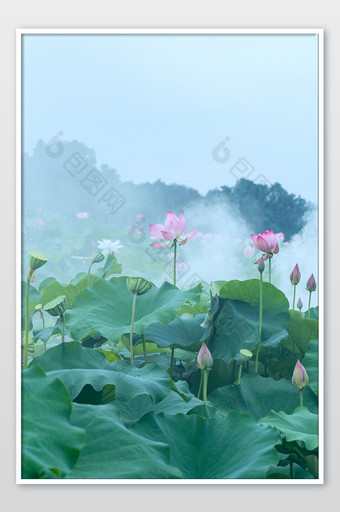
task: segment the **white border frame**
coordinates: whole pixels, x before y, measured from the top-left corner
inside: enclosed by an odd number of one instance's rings
[[[16,298],[16,406],[16,484],[61,485],[74,485],[85,484],[90,485],[109,484],[128,485],[135,484],[190,485],[194,484],[205,485],[259,484],[264,485],[324,485],[324,29],[318,29],[208,29],[147,29],[143,28],[131,29],[33,29],[17,29],[16,34]],[[258,479],[185,479],[181,480],[151,479],[67,479],[53,480],[21,479],[21,299],[21,215],[21,188],[22,128],[21,123],[22,109],[22,36],[30,34],[51,34],[60,35],[71,34],[118,35],[122,34],[141,35],[162,35],[166,34],[211,35],[221,34],[230,35],[276,35],[280,34],[289,35],[318,35],[318,114],[319,128],[318,146],[319,152],[318,187],[318,215],[319,259],[318,263],[319,281],[318,286],[319,308],[319,479],[292,480]]]

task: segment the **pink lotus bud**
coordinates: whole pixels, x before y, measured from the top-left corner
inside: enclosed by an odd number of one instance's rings
[[[301,298],[299,298],[297,302],[297,306],[300,311],[301,311],[301,310],[303,306],[303,304]]]
[[[313,274],[312,274],[309,278],[306,284],[306,289],[310,292],[312,292],[316,290],[316,282],[314,277]]]
[[[260,258],[258,265],[258,271],[262,274],[265,268],[264,258],[262,258],[264,257]]]
[[[298,360],[294,369],[292,379],[292,384],[300,389],[302,389],[309,384],[309,379],[306,371],[304,367],[300,362],[299,360]]]
[[[298,264],[296,264],[293,270],[290,275],[290,280],[292,285],[296,285],[300,282],[301,276],[301,275]]]
[[[203,370],[205,369],[209,369],[212,367],[213,363],[213,359],[211,354],[208,348],[204,342],[203,343],[199,352],[197,358],[198,367]]]

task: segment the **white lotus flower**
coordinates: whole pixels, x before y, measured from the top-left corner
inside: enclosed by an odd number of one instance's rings
[[[120,244],[120,240],[113,241],[108,239],[104,239],[100,241],[97,241],[97,246],[100,251],[106,256],[109,254],[112,254],[119,251],[119,249],[123,248],[124,247]]]

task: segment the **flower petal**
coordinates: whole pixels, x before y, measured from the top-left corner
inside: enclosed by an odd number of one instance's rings
[[[168,246],[170,244],[167,242],[155,242],[149,245],[153,246],[151,247],[158,248],[164,248]]]
[[[166,231],[162,231],[161,230],[162,238],[170,241],[175,240],[173,239],[177,237],[174,234],[174,233]]]
[[[257,245],[256,245],[258,249],[259,249],[263,252],[269,252],[269,246],[265,238],[262,237],[264,236],[258,235],[257,238]]]
[[[198,231],[199,230],[193,230],[187,233],[182,235],[182,238],[185,238],[190,239],[194,237]]]
[[[161,233],[162,230],[164,230],[164,225],[157,223],[159,224],[151,224],[149,227],[150,231],[150,235],[154,238],[158,239],[162,239],[163,237]]]
[[[180,232],[183,233],[186,228],[186,224],[187,224],[185,219],[183,211],[181,211],[179,219],[179,224]]]
[[[164,225],[164,227],[165,231],[172,232],[179,231],[180,226],[180,222],[178,218],[173,212],[169,211],[166,218]]]

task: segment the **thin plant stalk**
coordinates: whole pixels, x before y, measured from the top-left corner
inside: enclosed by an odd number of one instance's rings
[[[293,310],[295,309],[295,305],[296,291],[296,284],[294,284],[293,300]]]
[[[242,373],[243,365],[243,361],[241,361],[240,364],[238,376],[237,385],[240,385]]]
[[[208,378],[208,374],[209,370],[208,369],[204,369],[203,372],[203,401],[205,406],[207,399],[207,394]]]
[[[269,283],[271,283],[271,257],[269,257]]]
[[[303,407],[303,389],[301,389],[303,388],[299,389],[300,401],[300,407]]]
[[[145,339],[144,334],[141,335],[142,337],[143,351],[145,364],[148,364],[148,360],[147,355]]]
[[[203,383],[203,371],[201,368],[200,382],[198,391],[197,396],[198,400],[201,394]]]
[[[66,342],[65,341],[65,322],[64,315],[61,315],[62,328],[62,343]]]
[[[262,273],[260,273],[260,301],[259,322],[259,341],[256,352],[255,365],[255,373],[259,372],[258,371],[258,362],[261,339],[262,331],[262,326],[263,306],[263,282]],[[270,258],[269,261],[270,263]],[[269,268],[270,270],[270,265]]]
[[[25,330],[24,351],[24,368],[25,370],[28,366],[28,351],[29,329],[29,291],[30,283],[33,271],[30,269],[27,275],[26,287],[25,300]]]
[[[177,240],[175,239],[173,243],[174,245],[174,284],[176,287],[176,267],[177,251]]]
[[[135,313],[136,301],[137,293],[134,293],[132,308],[131,326],[130,333],[130,361],[132,366],[133,364],[134,359],[133,340],[133,330],[135,317]]]
[[[92,261],[91,263],[88,270],[88,289],[90,286],[90,274],[93,263]]]
[[[308,309],[308,319],[310,319],[310,314],[311,298],[312,293],[310,290],[309,294],[309,298]]]
[[[175,348],[174,345],[171,349],[171,354],[170,367],[172,370],[174,363],[174,352]]]

